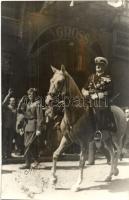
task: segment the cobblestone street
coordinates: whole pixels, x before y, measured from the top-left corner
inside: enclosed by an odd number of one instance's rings
[[[79,192],[73,192],[70,190],[73,184],[76,182],[78,173],[78,161],[62,161],[58,162],[58,166],[57,171],[58,181],[55,190],[51,188],[50,181],[51,169],[52,163],[50,162],[41,163],[37,170],[19,170],[19,167],[23,164],[10,164],[2,166],[2,199],[31,199],[31,198],[35,199],[52,200],[50,199],[56,200],[65,199],[69,200],[73,199],[76,200],[93,199],[98,200],[96,199],[114,200],[114,199],[121,200],[129,200],[129,159],[125,159],[119,162],[119,170],[120,172],[118,176],[113,178],[112,182],[106,183],[104,180],[108,174],[110,166],[106,164],[106,159],[96,159],[96,164],[91,166],[85,167],[84,172],[84,179]]]

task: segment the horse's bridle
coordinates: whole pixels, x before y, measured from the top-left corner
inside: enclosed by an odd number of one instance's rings
[[[64,96],[68,94],[68,80],[65,74],[64,76],[64,80],[60,86],[60,88],[56,89],[55,85],[53,85],[55,90],[57,90],[56,93],[52,94],[54,93],[48,92],[48,95],[52,98],[57,97],[55,96],[60,96],[61,95],[62,97],[62,93],[64,86],[66,91],[63,93]],[[65,86],[66,86],[66,87],[65,88]]]

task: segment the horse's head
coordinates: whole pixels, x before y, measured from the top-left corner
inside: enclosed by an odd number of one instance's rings
[[[53,75],[53,76],[50,81],[50,86],[47,97],[46,96],[46,101],[45,101],[47,105],[53,100],[53,98],[59,95],[65,95],[66,93],[66,71],[64,65],[61,65],[61,69],[59,70],[52,66],[51,67],[54,74]]]

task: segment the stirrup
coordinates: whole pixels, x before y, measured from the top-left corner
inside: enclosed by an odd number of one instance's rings
[[[102,132],[99,130],[98,129],[95,133],[94,140],[97,141],[101,141],[102,139]]]

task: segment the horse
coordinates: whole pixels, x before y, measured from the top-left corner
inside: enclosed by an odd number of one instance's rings
[[[61,122],[60,128],[63,136],[60,143],[58,147],[53,154],[53,163],[51,171],[51,177],[52,175],[51,181],[54,188],[57,182],[56,167],[57,161],[60,155],[64,150],[68,146],[73,143],[76,143],[80,145],[80,152],[79,173],[78,178],[76,183],[71,187],[72,191],[79,191],[81,184],[83,180],[83,170],[85,165],[86,157],[87,150],[89,142],[93,140],[94,132],[91,120],[89,113],[89,108],[88,104],[84,104],[84,99],[77,85],[71,76],[66,70],[64,65],[62,65],[60,70],[52,66],[53,75],[50,81],[50,85],[48,93],[46,99],[46,105],[55,100],[57,96],[60,95],[64,98],[64,114],[63,118]],[[126,127],[127,125],[125,115],[122,109],[114,105],[111,106],[111,107],[115,120],[117,128],[117,132],[113,132],[105,130],[102,132],[105,137],[101,137],[103,141],[105,146],[109,152],[111,157],[111,165],[109,174],[104,181],[111,181],[113,175],[116,176],[120,173],[117,167],[119,158],[122,150],[122,141],[125,134]],[[57,105],[58,107],[58,102]]]

